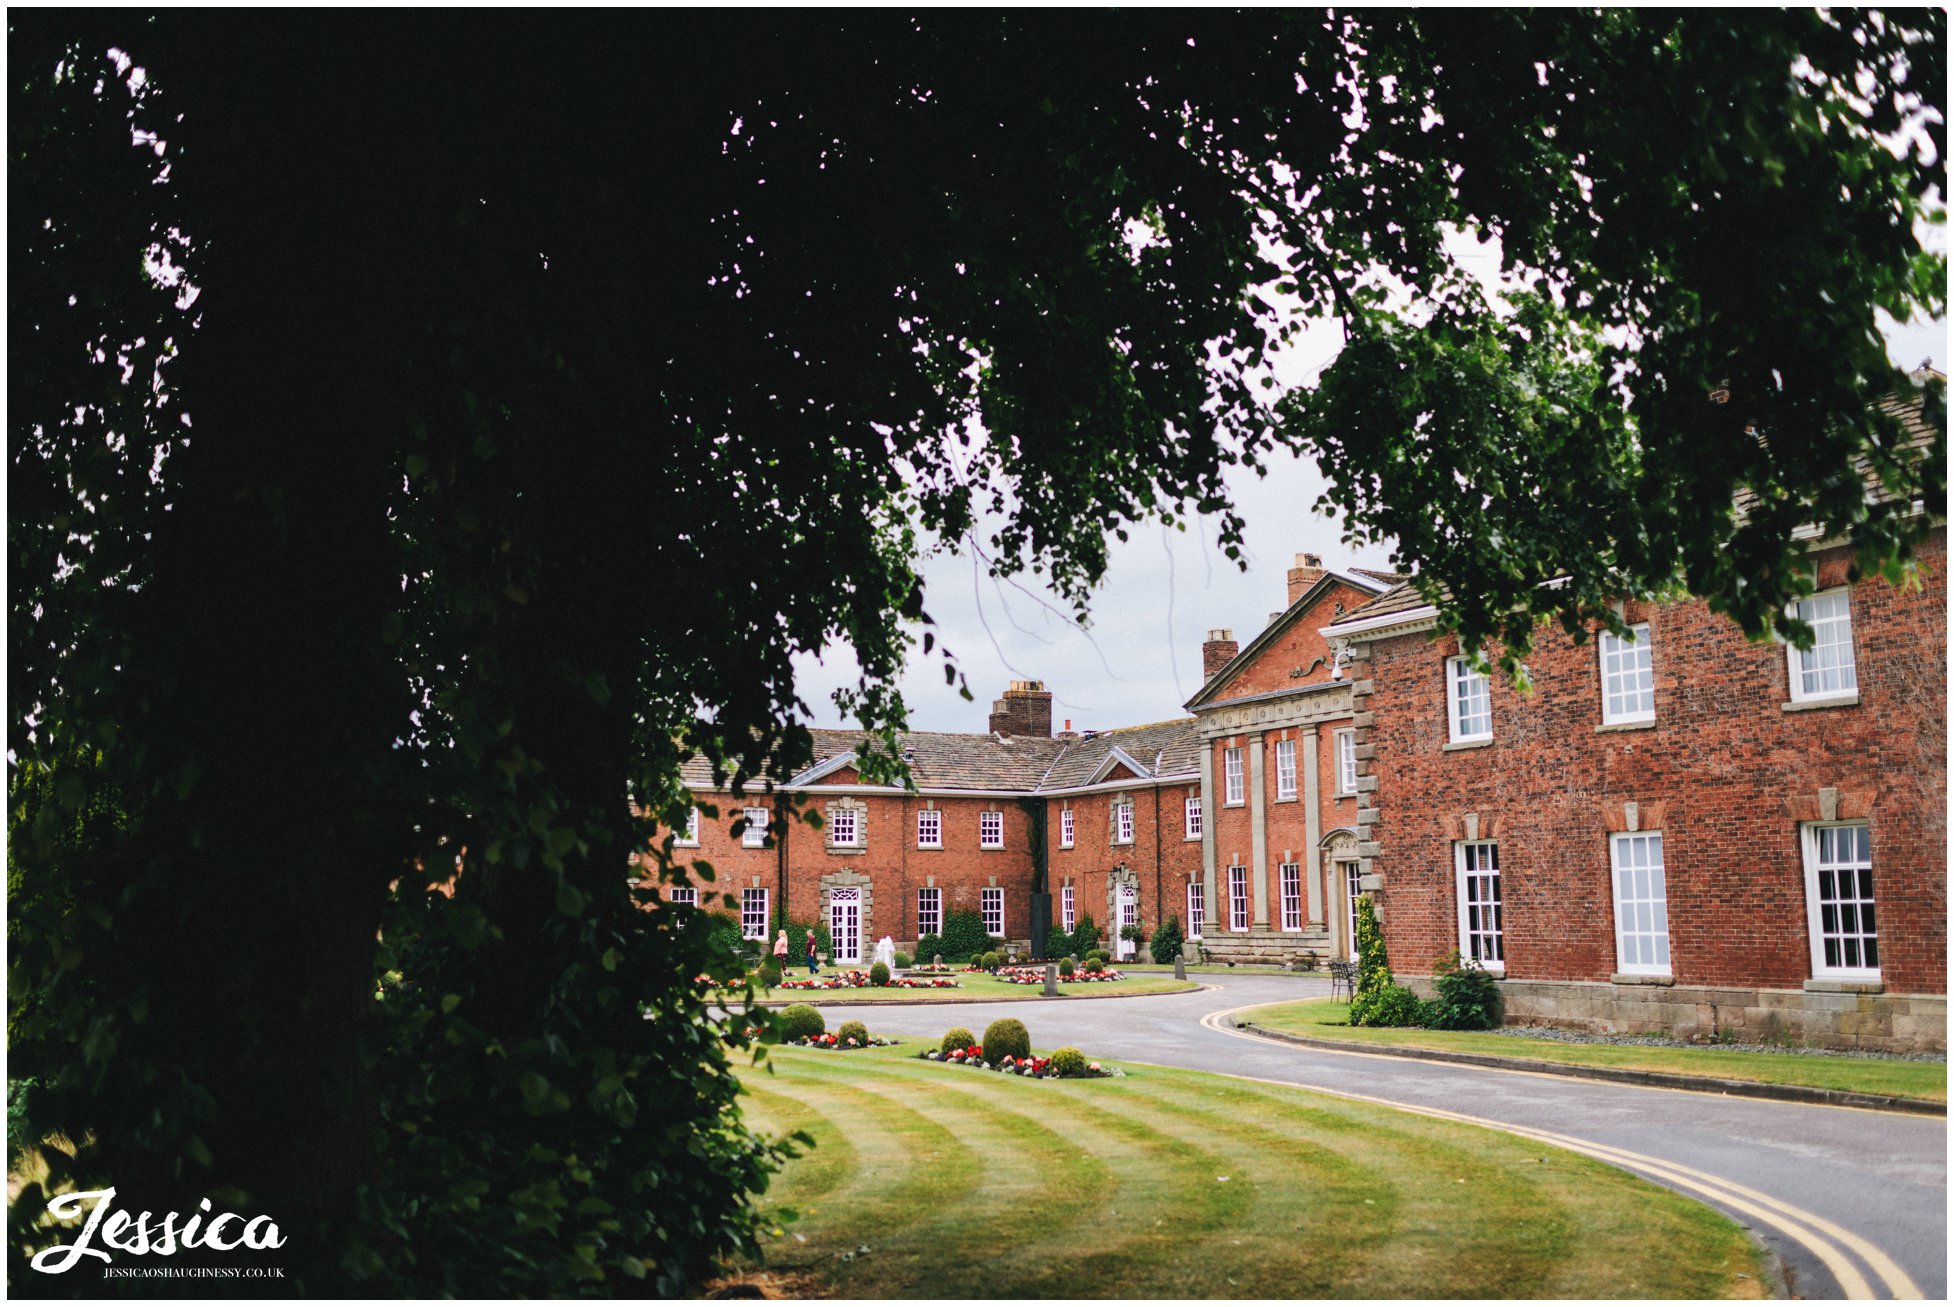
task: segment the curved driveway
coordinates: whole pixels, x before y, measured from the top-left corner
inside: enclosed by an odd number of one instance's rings
[[[1782,1261],[1792,1294],[1805,1298],[1947,1296],[1946,1120],[1939,1118],[1767,1101],[1302,1048],[1231,1030],[1218,1014],[1252,1005],[1327,995],[1326,984],[1308,977],[1205,976],[1203,992],[1101,1001],[1044,1000],[963,1006],[931,1004],[847,1005],[847,1015],[865,1020],[875,1032],[936,1038],[953,1024],[975,1028],[1006,1015],[1024,1020],[1038,1046],[1076,1045],[1091,1055],[1220,1072],[1299,1085],[1477,1121],[1599,1156],[1718,1207],[1758,1234]]]

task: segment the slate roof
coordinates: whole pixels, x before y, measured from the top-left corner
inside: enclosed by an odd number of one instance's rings
[[[1201,744],[1192,718],[1095,733],[1092,737],[996,737],[989,734],[914,732],[901,737],[915,786],[922,789],[1022,792],[1028,794],[1086,784],[1115,748],[1120,748],[1152,775],[1189,775],[1197,771]],[[814,757],[810,767],[848,755],[862,743],[861,731],[813,729]],[[698,792],[712,789],[710,766],[701,758],[693,758],[681,769],[685,784]]]

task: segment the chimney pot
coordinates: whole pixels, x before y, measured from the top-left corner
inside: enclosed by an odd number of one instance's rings
[[[1011,680],[1002,697],[994,701],[987,728],[996,737],[1051,737],[1051,709],[1053,696],[1040,680]]]
[[[1232,661],[1239,651],[1239,644],[1235,641],[1231,629],[1215,628],[1208,631],[1208,638],[1202,646],[1204,682],[1213,678],[1218,671]]]
[[[1288,602],[1291,606],[1312,586],[1326,574],[1320,554],[1299,552],[1296,556],[1296,565],[1287,572],[1287,586]]]

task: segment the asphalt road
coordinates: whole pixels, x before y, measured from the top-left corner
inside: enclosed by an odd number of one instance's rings
[[[1720,1208],[1756,1233],[1781,1259],[1790,1293],[1801,1298],[1947,1298],[1947,1140],[1946,1119],[1731,1097],[1301,1048],[1230,1030],[1221,1014],[1236,1008],[1327,994],[1327,985],[1310,977],[1248,976],[1196,977],[1212,987],[1197,993],[1101,1000],[1047,1000],[975,1005],[848,1005],[846,1015],[864,1020],[875,1033],[935,1037],[957,1023],[976,1030],[997,1017],[1018,1016],[1041,1048],[1071,1044],[1094,1056],[1220,1072],[1315,1088],[1490,1125],[1598,1156]]]

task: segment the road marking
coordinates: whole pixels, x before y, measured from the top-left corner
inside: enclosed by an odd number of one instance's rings
[[[1671,1187],[1692,1191],[1775,1229],[1810,1252],[1833,1275],[1846,1299],[1870,1299],[1877,1296],[1866,1279],[1837,1244],[1842,1244],[1856,1253],[1885,1285],[1891,1297],[1917,1299],[1924,1296],[1913,1280],[1890,1257],[1865,1239],[1820,1216],[1743,1185],[1689,1166],[1545,1130],[1510,1124],[1468,1114],[1310,1084],[1313,1091],[1430,1117],[1473,1125],[1554,1145],[1660,1179]],[[1221,1034],[1294,1050],[1299,1046],[1223,1024],[1236,1013],[1268,1004],[1257,1004],[1209,1013],[1200,1024]],[[1241,1075],[1247,1080],[1299,1088],[1296,1083]]]

